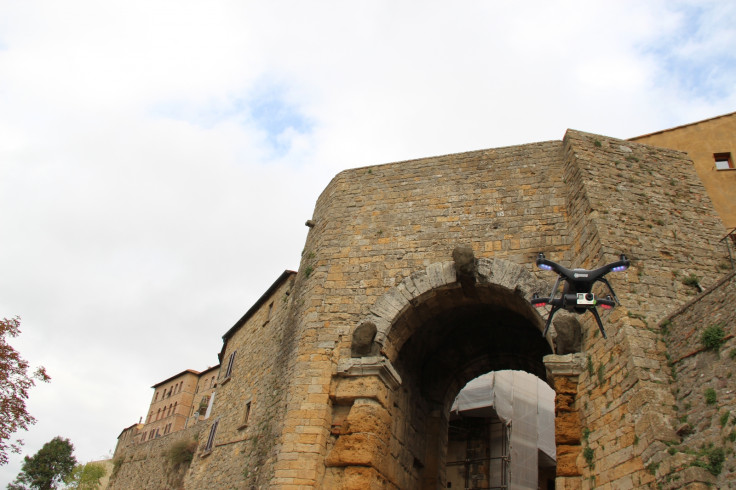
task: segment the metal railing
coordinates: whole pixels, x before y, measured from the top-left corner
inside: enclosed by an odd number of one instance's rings
[[[727,250],[728,256],[732,269],[736,270],[736,228],[733,229],[719,241],[725,243]]]

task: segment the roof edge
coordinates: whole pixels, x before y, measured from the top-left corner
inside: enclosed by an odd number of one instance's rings
[[[165,384],[174,379],[188,373],[191,374],[198,376],[201,374],[199,371],[191,370],[192,369],[187,369],[166,379],[158,383],[154,384],[151,388],[156,388],[164,384]]]
[[[252,317],[255,313],[279,287],[297,272],[290,270],[285,270],[276,280],[233,326],[222,337],[225,344],[229,338],[251,317]]]
[[[687,127],[711,121],[725,117],[736,115],[736,112],[728,113],[701,120],[688,123],[665,129],[660,130],[645,134],[628,138],[628,141],[635,141],[639,139],[660,134],[671,131],[673,131]]]

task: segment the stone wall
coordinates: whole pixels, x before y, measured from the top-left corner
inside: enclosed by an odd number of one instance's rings
[[[187,488],[264,488],[273,477],[273,465],[279,447],[282,427],[284,386],[286,382],[281,370],[282,359],[278,355],[288,314],[294,273],[286,271],[264,296],[224,337],[224,345],[220,355],[221,364],[211,414],[205,423],[199,447],[186,480]],[[217,425],[210,449],[204,448],[216,421]]]
[[[736,488],[736,375],[736,277],[733,272],[659,325],[666,343],[678,420],[677,437],[667,450],[672,457],[661,470],[666,488],[680,488],[684,483],[695,482],[713,483],[719,488]],[[703,336],[710,334],[713,341],[709,348],[703,341]]]
[[[173,464],[170,453],[172,446],[179,442],[201,443],[200,435],[205,426],[203,422],[192,427],[151,440],[141,444],[136,444],[117,449],[113,461],[113,469],[107,489],[136,489],[140,488],[177,489],[185,488],[184,481],[190,464]]]
[[[696,291],[693,287],[684,285],[680,278],[692,274],[698,274],[704,283],[712,283],[723,259],[718,242],[723,229],[691,164],[683,153],[569,130],[564,141],[567,166],[564,180],[569,187],[568,212],[571,216],[571,231],[574,253],[582,259],[577,264],[593,267],[599,265],[602,256],[611,261],[624,251],[633,264],[627,272],[608,276],[623,305],[604,318],[610,338],[602,339],[591,316],[583,317],[583,350],[586,364],[579,377],[576,405],[581,421],[583,448],[577,464],[583,469],[584,486],[610,485],[614,488],[637,488],[654,482],[654,475],[646,469],[659,465],[674,434],[674,401],[669,390],[665,346],[654,330],[654,326],[673,306],[685,303]]]
[[[478,257],[506,258],[530,268],[539,250],[550,250],[559,256],[569,247],[564,190],[561,173],[562,144],[557,141],[444,156],[345,171],[336,176],[318,200],[295,288],[296,300],[304,302],[296,315],[297,353],[289,370],[292,374],[286,427],[310,426],[327,428],[312,443],[306,444],[298,433],[286,433],[276,470],[275,485],[305,484],[319,486],[324,474],[324,460],[336,437],[328,432],[333,420],[331,393],[336,360],[351,357],[350,333],[386,291],[431,264],[450,260],[453,248],[460,243],[470,245]],[[408,457],[408,472],[421,463]]]

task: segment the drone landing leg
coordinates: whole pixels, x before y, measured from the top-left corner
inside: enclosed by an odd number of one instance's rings
[[[543,334],[543,337],[546,338],[549,329],[551,324],[551,321],[555,313],[559,308],[560,307],[554,306],[553,306],[548,316]]]
[[[618,305],[622,305],[621,304],[616,295],[612,287],[608,281],[605,277],[603,277],[599,279],[599,281],[604,283],[608,288],[611,293],[613,298]]]
[[[592,308],[590,310],[594,316],[598,325],[600,331],[604,339],[608,339],[600,317],[596,309]]]

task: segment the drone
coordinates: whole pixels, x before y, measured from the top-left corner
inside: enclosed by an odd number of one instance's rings
[[[534,293],[530,303],[536,307],[543,307],[548,305],[552,307],[547,318],[543,336],[546,337],[554,314],[561,309],[580,314],[590,311],[594,316],[603,338],[607,338],[606,333],[596,307],[600,306],[606,310],[610,310],[620,303],[611,285],[605,277],[608,273],[624,271],[630,266],[630,262],[624,254],[620,254],[620,260],[593,270],[579,268],[569,269],[545,258],[544,254],[540,252],[536,260],[536,265],[542,270],[557,272],[558,277],[548,297],[540,297],[538,293]],[[605,284],[610,292],[605,298],[597,297],[591,290],[596,281]],[[556,297],[561,280],[565,282],[560,296]]]

